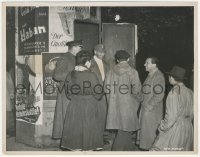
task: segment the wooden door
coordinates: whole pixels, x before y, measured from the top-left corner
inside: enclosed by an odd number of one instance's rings
[[[102,26],[102,42],[105,47],[106,51],[105,60],[110,63],[114,61],[114,56],[117,50],[125,50],[131,54],[131,58],[130,63],[131,66],[135,66],[135,56],[137,49],[137,26],[133,24],[127,23],[123,24],[117,23],[103,23]]]

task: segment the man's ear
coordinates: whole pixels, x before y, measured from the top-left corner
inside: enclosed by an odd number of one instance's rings
[[[155,66],[153,67],[157,67],[157,65],[156,64],[151,64]]]

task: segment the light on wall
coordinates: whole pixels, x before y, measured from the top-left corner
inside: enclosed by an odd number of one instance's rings
[[[121,18],[119,14],[116,14],[115,17],[115,21],[119,21]]]

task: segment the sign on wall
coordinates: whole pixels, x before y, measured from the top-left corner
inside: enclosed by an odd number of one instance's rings
[[[68,48],[65,43],[74,39],[74,20],[77,19],[86,19],[90,17],[90,12],[89,7],[76,7],[70,6],[72,7],[49,7],[49,24],[50,22],[49,29],[49,52],[56,53],[68,52]]]
[[[48,14],[49,8],[47,7],[19,7],[18,12],[18,30],[19,50],[19,55],[34,55],[41,54],[41,52],[48,52],[49,48],[48,40],[49,30],[48,26],[49,24],[48,20],[49,12]]]

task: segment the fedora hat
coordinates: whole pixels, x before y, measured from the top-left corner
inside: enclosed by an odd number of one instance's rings
[[[184,68],[178,66],[174,66],[170,72],[166,72],[167,74],[172,76],[177,79],[186,79],[185,75],[186,71]]]

